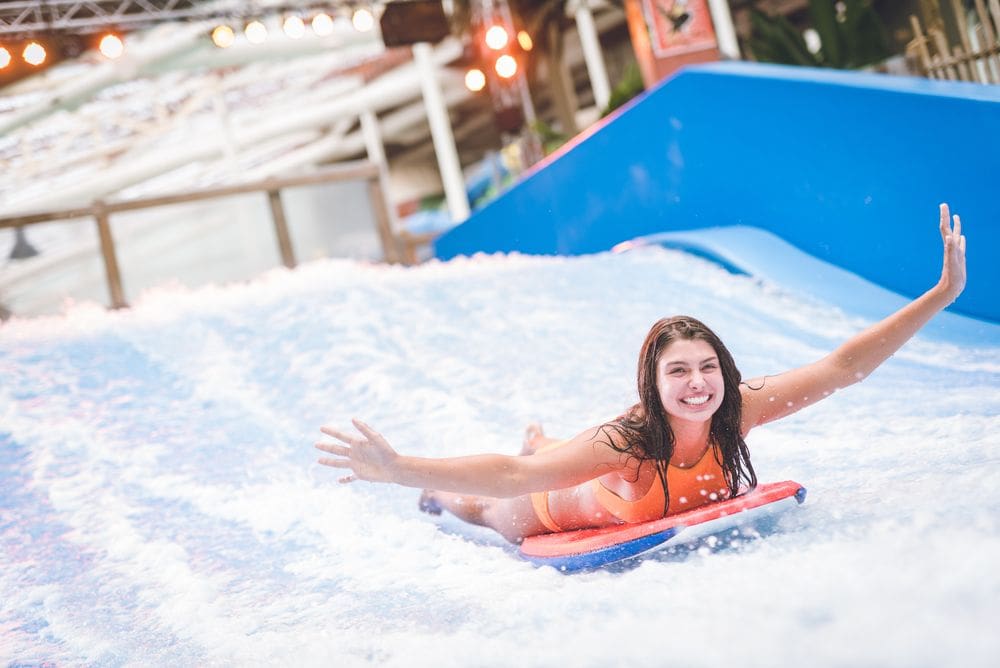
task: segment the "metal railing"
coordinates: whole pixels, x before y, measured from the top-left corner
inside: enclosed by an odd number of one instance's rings
[[[258,192],[267,193],[282,263],[289,268],[294,268],[296,264],[280,192],[285,188],[334,182],[365,180],[378,234],[386,262],[412,264],[417,261],[417,247],[431,241],[435,235],[414,235],[404,232],[394,233],[391,226],[378,165],[367,161],[361,161],[339,165],[303,176],[272,178],[234,185],[209,188],[124,201],[96,200],[88,207],[48,211],[4,217],[0,217],[0,229],[23,227],[53,221],[67,221],[92,216],[96,223],[112,308],[128,307],[123,288],[110,221],[111,214]]]

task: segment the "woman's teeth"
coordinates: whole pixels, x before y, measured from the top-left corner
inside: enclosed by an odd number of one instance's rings
[[[690,397],[680,400],[684,403],[688,405],[701,405],[705,403],[709,400],[710,396],[708,395],[704,395],[696,397]]]

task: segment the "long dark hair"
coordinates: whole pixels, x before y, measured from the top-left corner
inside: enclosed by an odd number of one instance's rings
[[[729,351],[714,332],[697,319],[685,315],[658,320],[647,334],[640,353],[637,375],[639,402],[620,417],[600,427],[611,447],[641,461],[653,460],[660,475],[665,499],[664,514],[668,511],[667,466],[674,453],[675,437],[668,421],[656,383],[658,361],[663,351],[675,340],[702,340],[711,345],[717,355],[724,382],[724,395],[721,405],[711,418],[710,447],[714,446],[731,496],[738,494],[743,483],[752,489],[757,486],[757,478],[749,457],[749,452],[741,433],[741,375]],[[618,434],[620,438],[613,438],[608,429]]]

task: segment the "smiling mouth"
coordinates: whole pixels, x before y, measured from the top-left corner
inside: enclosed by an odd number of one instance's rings
[[[681,399],[681,403],[691,406],[700,406],[705,404],[711,399],[712,395],[701,395],[694,397],[689,397]]]

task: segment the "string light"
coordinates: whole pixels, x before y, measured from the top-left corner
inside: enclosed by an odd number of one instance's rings
[[[38,66],[45,62],[47,55],[46,51],[42,45],[35,41],[32,41],[23,49],[22,56],[25,62],[33,66]]]
[[[370,10],[362,7],[355,10],[352,16],[352,23],[357,31],[362,32],[370,31],[374,27],[375,21],[374,17]]]
[[[503,78],[512,78],[517,72],[518,66],[515,58],[508,54],[504,54],[498,58],[495,64],[495,69],[498,75]]]
[[[533,41],[528,33],[524,30],[520,30],[517,34],[517,40],[519,44],[524,51],[531,51],[533,47]]]
[[[475,92],[481,91],[486,85],[487,80],[484,72],[476,67],[472,69],[468,70],[465,76],[465,84],[468,90]]]
[[[8,49],[4,47],[0,47],[0,69],[4,69],[11,63],[12,57]]]
[[[298,39],[304,36],[305,32],[305,26],[303,21],[298,15],[288,15],[283,22],[283,31],[289,38]]]
[[[233,30],[230,26],[223,24],[214,28],[211,34],[212,41],[217,47],[225,49],[226,48],[231,47],[235,40],[235,34]]]
[[[248,41],[253,44],[260,44],[266,41],[268,34],[267,27],[260,21],[255,19],[246,24],[244,31]]]
[[[499,50],[507,45],[509,38],[507,31],[502,26],[494,25],[488,29],[485,35],[486,44],[492,49]]]
[[[102,37],[99,43],[99,51],[107,58],[112,59],[116,59],[122,55],[124,51],[124,45],[121,39],[113,33],[109,33]]]
[[[319,36],[327,36],[333,33],[334,26],[332,18],[328,14],[320,12],[314,16],[311,21],[311,26],[315,34]]]

